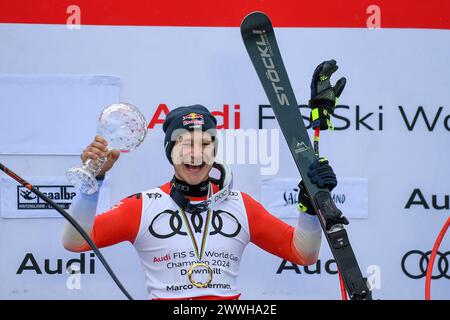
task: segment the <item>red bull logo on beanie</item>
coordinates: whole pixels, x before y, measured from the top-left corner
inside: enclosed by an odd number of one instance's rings
[[[183,116],[183,126],[191,126],[189,125],[199,126],[204,125],[204,119],[202,114],[194,113],[189,113]]]

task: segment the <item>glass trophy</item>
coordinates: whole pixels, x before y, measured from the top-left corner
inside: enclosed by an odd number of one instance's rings
[[[133,105],[126,103],[118,103],[109,106],[103,110],[99,118],[97,126],[97,134],[107,140],[108,144],[108,152],[115,149],[123,153],[129,152],[137,148],[143,141],[147,132],[147,124],[145,119],[141,112]],[[83,166],[69,169],[66,173],[66,177],[75,188],[86,194],[92,194],[96,192],[98,188],[97,181],[95,177],[100,172],[103,165],[107,160],[107,156],[96,160],[90,159],[84,162]]]

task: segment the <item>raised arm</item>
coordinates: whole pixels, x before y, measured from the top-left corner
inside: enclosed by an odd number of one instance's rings
[[[87,233],[97,240],[108,240],[107,237],[114,237],[114,235],[108,235],[102,233],[109,229],[103,225],[116,224],[121,217],[121,211],[136,211],[140,204],[132,203],[127,203],[130,201],[123,200],[111,210],[103,215],[106,217],[101,218],[96,216],[98,197],[98,191],[91,195],[80,193],[75,197],[71,206],[69,212]],[[107,160],[97,176],[100,188],[102,183],[102,179],[108,170],[110,170],[119,157],[120,153],[116,150],[112,150],[108,154],[107,141],[100,136],[96,136],[92,142],[88,146],[81,155],[81,159],[83,163],[89,159],[91,159],[95,161],[102,157],[107,156]],[[62,238],[62,243],[67,250],[78,251],[85,245],[85,241],[77,231],[66,221]],[[113,242],[112,238],[107,241],[100,241],[102,245]],[[115,233],[121,233],[119,228]],[[122,210],[115,210],[120,207]],[[100,224],[103,227],[99,228]]]

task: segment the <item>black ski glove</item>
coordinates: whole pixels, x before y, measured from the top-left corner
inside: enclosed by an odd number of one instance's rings
[[[314,184],[321,188],[327,188],[330,192],[336,187],[337,183],[336,175],[335,174],[327,159],[325,158],[319,158],[314,161],[309,167],[308,176]],[[298,204],[298,208],[301,212],[305,212],[311,215],[316,215],[314,210],[310,199],[307,194],[306,189],[302,180],[299,185]]]
[[[311,87],[311,99],[308,104],[311,108],[311,114],[312,128],[315,129],[319,126],[321,130],[333,129],[334,128],[330,120],[330,116],[334,111],[337,101],[345,87],[347,78],[343,77],[338,80],[334,86],[331,86],[330,81],[330,77],[338,68],[335,60],[329,60],[321,63],[315,70],[312,78]]]

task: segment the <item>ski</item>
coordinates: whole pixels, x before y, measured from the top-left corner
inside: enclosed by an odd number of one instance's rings
[[[329,245],[350,298],[355,300],[362,299],[372,300],[371,293],[359,267],[344,226],[349,223],[332,200],[330,192],[326,189],[319,188],[311,182],[307,174],[309,167],[314,160],[314,151],[304,123],[278,47],[273,28],[270,20],[263,12],[253,12],[246,16],[241,25],[241,32],[244,44],[270,103],[310,197]]]

